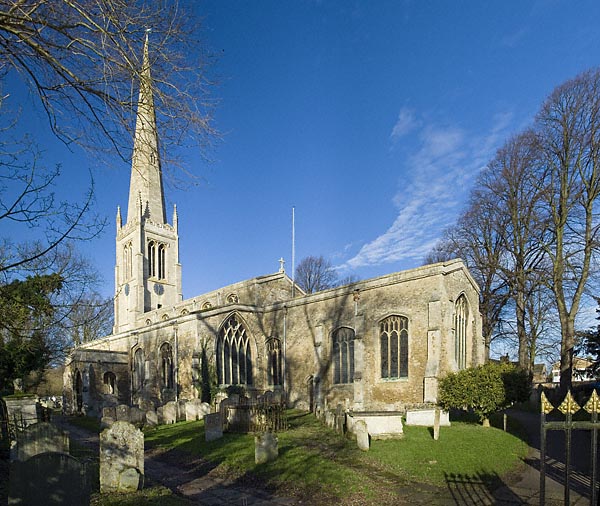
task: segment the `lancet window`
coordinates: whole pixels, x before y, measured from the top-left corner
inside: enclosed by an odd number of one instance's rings
[[[148,241],[148,261],[149,277],[153,277],[159,279],[166,279],[166,245],[155,241]]]
[[[105,373],[103,379],[105,393],[107,394],[116,395],[117,391],[116,390],[116,376],[113,372],[109,371]]]
[[[466,298],[463,293],[457,300],[455,304],[454,329],[455,339],[455,357],[456,363],[459,369],[464,369],[467,364],[467,336],[468,314],[468,307]]]
[[[381,377],[388,379],[396,379],[408,377],[408,318],[396,315],[393,315],[380,322],[380,341],[381,363]]]
[[[123,248],[123,281],[129,280],[132,276],[132,243],[126,243]]]
[[[332,354],[333,370],[333,380],[334,384],[338,384],[351,383],[354,379],[354,346],[355,334],[354,330],[346,327],[342,327],[334,331],[332,336],[333,344]]]
[[[251,344],[246,330],[242,322],[235,314],[228,318],[220,329],[217,341],[217,368],[218,382],[222,385],[231,384],[252,385],[253,381]]]

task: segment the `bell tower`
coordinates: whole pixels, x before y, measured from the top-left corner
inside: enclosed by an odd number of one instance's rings
[[[116,226],[116,249],[114,319],[113,334],[134,329],[143,313],[164,307],[169,307],[182,300],[181,277],[181,265],[179,261],[178,219],[176,205],[173,211],[172,225],[167,222],[165,208],[161,166],[158,145],[158,137],[152,87],[147,32],[144,45],[142,68],[139,79],[139,91],[126,223],[123,224],[120,208],[117,209]]]

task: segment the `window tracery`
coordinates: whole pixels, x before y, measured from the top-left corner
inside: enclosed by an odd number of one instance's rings
[[[338,384],[351,383],[354,379],[354,347],[355,333],[353,329],[346,327],[342,327],[334,331],[332,336],[333,346],[332,352],[333,370],[333,383]]]
[[[217,343],[217,368],[218,382],[223,385],[228,384],[252,385],[253,381],[252,368],[252,355],[250,343],[246,330],[243,324],[236,315],[232,315],[226,321],[219,332]]]
[[[396,379],[408,377],[408,318],[396,315],[392,315],[380,322],[380,341],[381,363],[381,377],[387,379]]]

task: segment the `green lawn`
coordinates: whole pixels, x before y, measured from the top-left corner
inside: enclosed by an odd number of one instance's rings
[[[281,493],[295,493],[312,497],[316,495],[333,499],[353,496],[364,500],[383,501],[382,490],[396,489],[411,482],[420,482],[442,487],[446,485],[448,479],[469,477],[484,480],[492,486],[502,476],[516,469],[529,449],[520,438],[495,428],[485,428],[473,423],[453,422],[451,427],[442,427],[439,441],[433,441],[431,429],[420,427],[405,427],[404,438],[397,440],[373,441],[369,452],[360,452],[353,441],[339,436],[333,431],[326,428],[311,415],[292,411],[289,416],[290,430],[278,434],[280,458],[275,462],[262,465],[254,464],[254,444],[252,435],[226,434],[223,439],[208,443],[204,442],[203,422],[187,422],[156,428],[146,433],[147,447],[160,447],[201,457],[217,464],[220,469],[239,476],[249,474],[260,479],[266,486]]]

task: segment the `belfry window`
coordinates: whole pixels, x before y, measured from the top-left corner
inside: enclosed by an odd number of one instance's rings
[[[243,324],[236,315],[232,315],[227,319],[219,332],[217,340],[217,369],[218,383],[222,385],[231,384],[252,385],[253,381],[252,368],[252,355],[250,342],[245,328]]]
[[[174,386],[174,377],[173,356],[172,349],[169,343],[164,343],[160,348],[160,362],[161,366],[160,375],[161,381],[164,388],[172,389]]]
[[[132,363],[132,374],[133,388],[134,392],[141,390],[144,384],[145,373],[145,369],[144,354],[142,349],[139,348],[135,351]]]
[[[281,340],[275,337],[270,339],[266,342],[267,356],[268,361],[267,366],[268,384],[276,386],[283,384],[282,357]]]
[[[153,277],[159,279],[166,279],[166,245],[152,241],[148,241],[148,269],[149,277]]]
[[[354,379],[354,344],[355,334],[354,330],[346,327],[343,327],[336,330],[332,335],[333,345],[332,351],[333,373],[333,383],[338,384],[351,383]]]
[[[408,378],[408,319],[405,317],[393,315],[380,322],[380,341],[381,363],[381,377],[388,379]]]
[[[467,362],[467,334],[468,312],[468,307],[466,298],[463,293],[457,300],[455,304],[454,329],[455,339],[455,357],[456,363],[459,369],[465,369]]]
[[[132,246],[130,242],[124,246],[123,251],[123,281],[129,280],[132,276]]]

